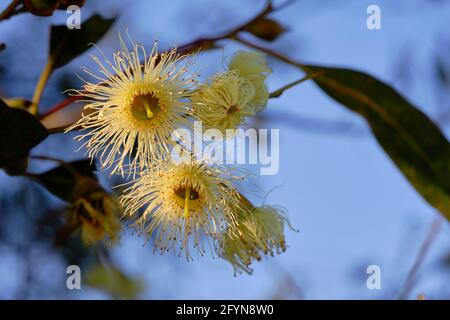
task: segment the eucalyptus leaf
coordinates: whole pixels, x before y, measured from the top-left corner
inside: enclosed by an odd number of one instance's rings
[[[78,174],[82,176],[87,176],[96,179],[94,172],[96,169],[95,164],[88,159],[84,159],[67,163],[66,165],[62,165],[34,177],[49,191],[64,201],[68,201],[72,195],[76,182],[76,178],[71,170],[73,170]],[[67,168],[70,167],[71,171]]]
[[[14,108],[10,108],[4,101],[0,100],[0,167],[4,169],[10,174],[21,174],[26,168],[26,159],[30,150],[42,141],[48,136],[48,132],[45,127],[41,124],[37,118],[25,110]]]
[[[95,43],[102,38],[109,29],[115,20],[115,18],[111,19],[105,19],[98,15],[93,15],[93,16],[80,25],[80,29],[69,29],[66,25],[54,26],[51,27],[50,42],[50,58],[53,69],[56,69],[63,66],[89,49],[89,44]]]

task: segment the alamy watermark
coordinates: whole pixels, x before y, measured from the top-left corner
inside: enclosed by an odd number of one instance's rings
[[[69,290],[73,290],[75,289],[80,290],[81,288],[81,270],[79,266],[77,265],[69,265],[66,270],[66,273],[70,276],[68,276],[66,281],[66,285]]]
[[[368,7],[366,11],[369,16],[366,21],[366,25],[369,30],[378,30],[382,28],[381,23],[381,10],[379,6],[374,4],[369,6]]]
[[[191,151],[197,159],[201,159],[207,163],[216,164],[243,164],[260,165],[260,175],[274,175],[278,173],[279,169],[279,129],[261,129],[257,130],[253,128],[243,129],[227,129],[224,135],[220,130],[212,128],[203,131],[202,122],[195,120],[193,134],[188,129],[177,129],[172,134],[172,140],[182,142],[178,144],[172,149],[171,156],[173,161],[178,162],[189,161],[191,155],[185,151],[186,149]]]
[[[366,270],[366,273],[369,275],[366,281],[366,285],[369,290],[380,290],[381,288],[381,268],[377,265],[369,265]]]
[[[68,6],[66,11],[69,15],[69,16],[66,21],[66,24],[67,28],[71,30],[76,29],[81,29],[81,10],[79,6],[75,5],[72,5]]]

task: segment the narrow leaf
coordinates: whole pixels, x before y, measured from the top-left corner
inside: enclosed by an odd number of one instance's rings
[[[328,95],[349,109],[363,116],[367,121],[379,143],[406,177],[423,197],[450,220],[450,145],[447,139],[437,126],[421,111],[415,107],[388,85],[364,73],[347,69],[310,66],[301,66],[307,73],[324,72],[313,79]]]
[[[68,170],[66,166],[61,166],[57,167],[39,175],[35,177],[46,189],[64,201],[68,201],[73,192],[76,181],[73,173]],[[94,173],[95,169],[95,165],[89,159],[85,159],[76,161],[67,163],[68,167],[69,166],[80,175],[95,178]]]

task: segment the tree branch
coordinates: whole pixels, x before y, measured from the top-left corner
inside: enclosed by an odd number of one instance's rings
[[[6,20],[16,14],[20,13],[20,10],[16,10],[17,6],[19,6],[22,2],[22,0],[13,0],[5,9],[5,10],[0,13],[0,21]]]

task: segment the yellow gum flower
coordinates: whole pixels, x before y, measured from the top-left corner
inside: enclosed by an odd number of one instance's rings
[[[247,210],[240,210],[237,227],[230,227],[225,235],[221,244],[221,248],[222,252],[221,257],[228,261],[232,264],[236,274],[243,271],[250,274],[254,271],[249,266],[254,261],[260,261],[264,255],[269,255],[273,256],[276,253],[280,253],[286,249],[284,233],[284,225],[287,220],[284,211],[280,208],[269,206],[263,206],[254,208]]]
[[[227,226],[235,224],[236,216],[232,208],[239,204],[239,195],[232,183],[233,179],[237,179],[227,169],[223,169],[217,166],[212,167],[200,161],[192,161],[177,164],[168,162],[144,173],[126,190],[120,201],[125,207],[125,216],[137,217],[136,227],[149,238],[155,234],[155,249],[162,253],[169,250],[174,250],[179,256],[184,250],[187,260],[191,259],[190,248],[194,247],[201,256],[206,252],[202,238],[207,237],[215,239],[219,238]]]
[[[88,74],[96,79],[95,83],[86,82],[83,89],[75,93],[86,98],[85,112],[80,120],[67,130],[78,129],[89,130],[85,134],[78,136],[77,140],[83,140],[90,157],[98,157],[103,168],[113,167],[112,173],[124,173],[124,162],[130,161],[128,172],[135,173],[141,170],[156,158],[163,157],[169,153],[171,144],[170,135],[176,129],[190,125],[188,117],[191,112],[188,102],[191,87],[195,82],[196,74],[188,74],[192,65],[191,56],[179,56],[175,49],[169,52],[158,53],[156,42],[149,56],[141,45],[133,44],[131,51],[121,38],[121,49],[115,54],[112,62],[105,57],[103,62],[95,56],[94,60],[99,65],[99,75],[86,70]]]
[[[68,226],[81,232],[81,239],[86,246],[93,245],[101,241],[104,241],[109,244],[114,244],[118,242],[121,229],[121,224],[120,220],[121,208],[116,200],[98,185],[96,181],[88,177],[79,178],[74,193],[70,202],[68,217]]]
[[[249,80],[252,84],[255,90],[254,96],[251,101],[251,103],[254,107],[255,112],[260,112],[266,107],[269,96],[268,88],[265,82],[266,78],[273,71],[269,66],[268,68],[265,54],[261,53],[245,51],[238,51],[232,58],[229,64],[229,70],[236,70],[239,72],[239,76]]]
[[[215,128],[225,132],[226,129],[232,129],[245,124],[246,117],[255,115],[253,105],[250,103],[254,96],[255,90],[250,81],[244,78],[240,77],[237,71],[229,71],[224,73],[216,75],[209,80],[209,82],[199,86],[192,96],[192,104],[194,116],[202,121],[202,124],[205,129]]]

